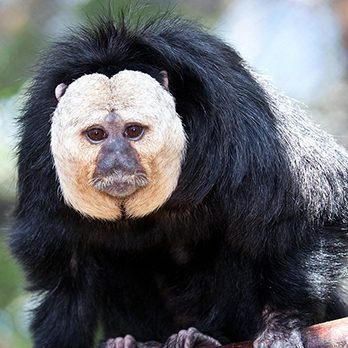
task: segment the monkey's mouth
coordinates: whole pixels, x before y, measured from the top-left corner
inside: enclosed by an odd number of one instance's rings
[[[140,173],[128,174],[120,171],[116,171],[106,176],[100,176],[94,177],[91,181],[91,185],[97,190],[108,194],[114,197],[122,198],[128,196],[132,194],[140,188],[146,186],[149,182],[147,177],[144,173]]]

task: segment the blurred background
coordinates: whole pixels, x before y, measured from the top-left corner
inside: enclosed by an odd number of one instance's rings
[[[171,8],[178,13],[193,18],[209,28],[224,40],[236,48],[255,70],[267,76],[284,93],[302,102],[314,121],[333,134],[341,144],[348,147],[348,0],[186,0],[179,1],[153,0],[146,2],[148,12]],[[0,348],[25,348],[31,346],[28,339],[28,297],[23,290],[24,285],[22,273],[11,258],[5,246],[5,232],[11,222],[10,216],[15,200],[15,185],[16,181],[15,160],[16,130],[15,120],[23,103],[25,89],[32,76],[38,55],[51,41],[63,34],[67,28],[85,21],[87,17],[100,12],[103,6],[108,7],[109,1],[94,0],[0,0],[0,266]],[[116,10],[130,1],[110,1]]]

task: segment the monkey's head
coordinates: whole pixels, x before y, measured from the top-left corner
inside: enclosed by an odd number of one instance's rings
[[[110,78],[101,74],[84,75],[69,85],[59,84],[56,89],[56,96],[59,102],[52,118],[51,135],[51,149],[63,196],[66,202],[79,212],[90,217],[110,220],[119,219],[123,210],[128,217],[140,217],[152,212],[164,204],[176,187],[180,173],[181,164],[185,151],[186,138],[180,118],[176,112],[174,99],[168,91],[168,76],[162,71],[162,85],[149,75],[141,72],[124,70]]]

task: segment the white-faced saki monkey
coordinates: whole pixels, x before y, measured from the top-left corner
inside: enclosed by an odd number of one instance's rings
[[[98,326],[102,335],[101,348],[178,348],[215,347],[229,342],[254,340],[254,347],[304,347],[306,343],[301,333],[305,326],[347,315],[341,281],[346,272],[348,192],[348,155],[328,134],[312,124],[295,104],[279,94],[252,72],[236,52],[217,38],[186,20],[164,16],[130,25],[128,19],[100,19],[78,29],[52,45],[42,57],[37,73],[28,92],[27,102],[19,121],[21,128],[18,149],[18,199],[14,225],[10,233],[10,247],[26,273],[30,290],[40,295],[31,320],[31,331],[35,348],[88,348],[93,347]]]

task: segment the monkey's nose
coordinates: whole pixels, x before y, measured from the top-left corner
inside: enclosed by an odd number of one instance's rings
[[[112,141],[110,144],[105,144],[100,151],[97,157],[95,171],[93,176],[105,176],[110,175],[115,172],[121,172],[127,175],[131,175],[135,173],[144,173],[144,170],[140,162],[139,156],[135,150],[129,145],[128,141],[121,139]]]
[[[96,176],[105,176],[110,175],[114,172],[121,172],[125,174],[133,174],[139,172],[143,172],[143,168],[136,159],[131,157],[128,154],[117,152],[113,153],[100,159],[96,166],[95,173]]]
[[[140,162],[137,152],[124,140],[120,140],[118,141],[114,141],[108,144],[104,144],[97,157],[96,167],[93,175],[92,184],[95,189],[116,197],[125,197],[130,195],[140,188],[145,186],[149,183],[145,171]]]

